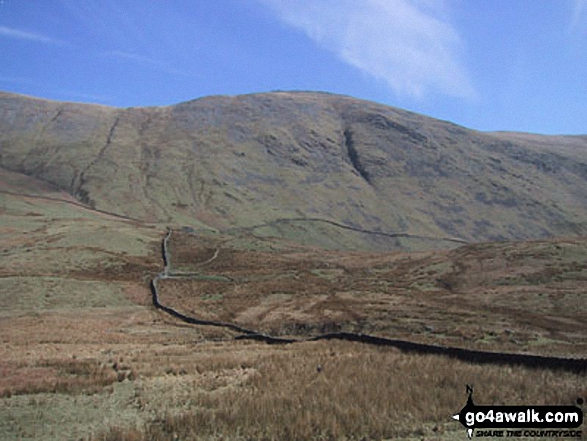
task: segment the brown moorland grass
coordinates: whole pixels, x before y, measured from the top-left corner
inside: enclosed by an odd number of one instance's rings
[[[355,344],[321,342],[268,350],[252,345],[247,347],[251,354],[257,353],[257,358],[241,369],[250,371],[243,381],[232,385],[224,379],[211,389],[192,389],[188,395],[189,410],[181,412],[171,408],[160,408],[158,417],[144,426],[142,436],[137,435],[137,428],[130,429],[127,436],[123,430],[121,439],[169,440],[224,439],[228,440],[379,439],[433,435],[460,429],[458,424],[451,423],[450,416],[461,408],[466,400],[464,384],[473,384],[477,403],[498,404],[574,404],[577,397],[587,394],[587,384],[583,376],[517,367],[479,366],[460,362],[443,357],[405,355],[395,350],[367,347]],[[236,355],[218,352],[216,362],[237,367],[242,362],[241,349]],[[100,433],[93,440],[111,439],[112,433],[120,433],[120,428],[113,428],[111,432]]]
[[[107,426],[94,433],[94,439],[142,439],[146,440],[189,439],[361,439],[379,439],[387,437],[428,436],[443,431],[460,430],[459,425],[450,421],[450,413],[461,408],[465,401],[464,384],[475,385],[476,402],[497,404],[550,403],[572,404],[576,398],[587,395],[587,382],[583,376],[509,366],[478,366],[436,356],[407,355],[395,350],[342,342],[318,342],[278,347],[246,342],[197,340],[197,329],[175,324],[171,321],[146,324],[143,320],[157,317],[157,312],[146,315],[137,314],[118,332],[109,332],[110,326],[123,318],[87,320],[82,334],[73,326],[74,318],[61,314],[61,320],[48,320],[38,327],[39,339],[11,339],[10,355],[13,360],[30,360],[20,373],[30,379],[29,374],[34,367],[50,370],[62,383],[56,390],[50,382],[45,391],[65,397],[78,394],[99,392],[100,372],[106,372],[108,381],[119,381],[118,372],[134,373],[120,380],[129,382],[135,390],[135,406],[145,425],[133,427],[114,425],[111,433]],[[41,336],[64,325],[74,332],[55,332],[49,344]],[[17,392],[35,397],[43,390],[30,387]],[[106,382],[100,386],[106,392],[110,386]],[[82,412],[96,412],[85,407]],[[67,375],[68,370],[80,375]]]
[[[23,388],[1,398],[0,414],[10,409],[10,401],[23,394],[41,402],[46,395],[57,397],[65,409],[80,393],[103,397],[106,408],[113,385],[128,384],[134,391],[127,405],[143,422],[137,425],[107,420],[86,430],[88,439],[153,440],[189,439],[377,439],[401,437],[450,438],[456,429],[458,436],[464,436],[458,424],[450,420],[450,415],[461,408],[466,398],[464,384],[474,384],[477,404],[573,404],[577,398],[587,396],[586,376],[513,366],[480,366],[436,356],[408,355],[391,348],[380,348],[348,342],[325,341],[284,346],[232,341],[228,333],[208,334],[207,328],[186,326],[150,309],[129,314],[109,311],[79,315],[58,313],[22,317],[2,332],[7,342],[2,351],[3,367],[19,368],[13,385],[25,380]],[[77,411],[99,418],[101,410],[85,405]],[[10,411],[11,417],[25,426],[28,417]],[[45,422],[57,434],[65,429],[57,422]],[[48,381],[35,389],[35,371]],[[59,379],[57,389],[50,379]],[[16,328],[28,328],[26,335]],[[38,439],[58,439],[50,436]]]
[[[120,372],[115,368],[101,364],[94,360],[77,360],[58,359],[43,361],[33,365],[21,364],[13,364],[0,362],[0,397],[9,397],[13,395],[34,394],[45,392],[60,393],[93,393],[101,391],[104,387],[118,381],[133,377],[132,371]]]
[[[274,334],[312,335],[338,330],[372,333],[422,342],[500,351],[537,353],[578,357],[587,357],[587,269],[587,238],[574,238],[515,243],[491,243],[464,246],[452,251],[395,254],[324,251],[251,237],[203,236],[174,232],[169,243],[171,254],[171,270],[197,276],[164,280],[159,285],[161,302],[193,317],[228,322]]]
[[[462,439],[464,432],[449,416],[464,405],[466,383],[474,385],[477,404],[570,404],[587,395],[585,376],[508,366],[480,366],[436,356],[406,355],[396,350],[335,341],[307,343],[281,347],[233,340],[234,333],[223,329],[189,326],[151,308],[147,280],[162,269],[159,242],[163,230],[140,230],[111,221],[83,220],[81,214],[70,215],[52,203],[38,216],[24,216],[38,207],[27,203],[9,216],[3,239],[2,275],[28,282],[11,284],[5,300],[36,293],[28,286],[47,287],[46,269],[59,281],[74,277],[77,282],[52,284],[58,304],[42,300],[37,306],[4,311],[0,318],[0,440],[110,439],[143,440],[194,439],[375,439],[388,438]],[[175,264],[205,277],[189,281],[162,281],[163,299],[181,307],[292,334],[307,335],[332,327],[350,327],[408,339],[507,350],[584,356],[583,239],[522,244],[482,244],[448,252],[407,254],[339,253],[249,237],[176,235],[171,247]],[[105,281],[113,286],[102,299],[117,299],[115,304],[67,300],[74,287],[97,299]],[[110,230],[103,252],[82,243],[86,234],[98,237]],[[115,239],[132,231],[137,237],[128,242],[135,250],[125,254],[126,244]]]

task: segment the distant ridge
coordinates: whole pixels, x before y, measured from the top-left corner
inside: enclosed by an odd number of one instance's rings
[[[441,238],[451,238],[465,242],[535,239],[560,235],[587,235],[587,136],[550,136],[506,132],[484,133],[403,110],[353,98],[326,93],[281,91],[249,95],[205,97],[171,106],[120,109],[106,106],[55,102],[0,91],[0,166],[54,184],[90,207],[146,221],[224,230],[255,227],[255,234],[281,237],[332,248],[389,250],[400,249],[412,250],[458,246]],[[287,222],[292,219],[323,219],[331,224],[312,222]],[[361,234],[359,230],[381,232],[390,237]]]

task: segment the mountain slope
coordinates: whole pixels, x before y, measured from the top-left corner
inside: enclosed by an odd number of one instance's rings
[[[65,190],[83,202],[100,209],[148,221],[222,229],[249,228],[262,235],[278,235],[331,247],[386,249],[444,248],[459,244],[452,239],[471,241],[542,238],[552,235],[587,235],[587,137],[547,136],[507,133],[482,133],[409,112],[347,97],[319,93],[275,93],[228,97],[208,97],[168,107],[119,109],[92,105],[53,102],[4,93],[0,94],[0,167],[45,180]],[[368,234],[372,232],[401,233],[398,237]]]

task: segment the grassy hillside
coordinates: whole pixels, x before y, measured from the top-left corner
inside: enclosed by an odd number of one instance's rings
[[[0,169],[0,277],[2,281],[0,288],[1,317],[7,323],[16,316],[52,312],[70,312],[79,309],[89,309],[99,312],[128,308],[134,306],[132,293],[145,290],[144,285],[152,272],[157,270],[159,262],[153,252],[158,249],[158,243],[161,233],[157,226],[145,224],[94,211],[76,202],[74,198],[44,183]]]
[[[558,235],[587,234],[587,194],[582,190],[587,184],[587,138],[499,133],[481,133],[405,111],[347,97],[315,93],[272,93],[231,97],[208,97],[164,108],[117,109],[98,106],[52,102],[0,93],[0,166],[46,180],[91,206],[143,220],[217,229],[258,228],[261,235],[293,238],[302,237],[331,248],[419,250],[454,246],[453,238],[471,241],[541,238]],[[355,230],[407,234],[401,241],[360,233]],[[306,219],[326,220],[354,228],[350,230]]]
[[[0,417],[1,440],[109,440],[230,439],[352,439],[464,439],[463,428],[449,417],[466,403],[465,384],[473,384],[478,402],[512,404],[572,404],[587,393],[584,374],[557,372],[541,367],[477,365],[437,355],[405,354],[397,350],[336,341],[310,342],[284,346],[234,340],[234,331],[184,324],[151,307],[148,280],[162,270],[160,244],[165,228],[92,211],[49,185],[4,171],[0,173]],[[478,244],[445,251],[406,253],[341,252],[256,236],[246,232],[194,234],[175,230],[170,241],[173,270],[199,274],[190,280],[160,280],[161,301],[193,315],[230,320],[275,333],[304,336],[327,330],[348,329],[421,342],[491,350],[579,357],[587,355],[584,284],[587,253],[584,239],[577,238],[520,243]]]
[[[211,97],[164,108],[122,109],[52,102],[0,93],[0,440],[162,441],[171,439],[226,440],[374,439],[461,440],[466,434],[451,416],[466,403],[465,384],[473,384],[478,404],[574,404],[587,396],[585,375],[536,366],[477,364],[439,355],[407,354],[398,349],[341,341],[302,342],[284,346],[235,339],[234,329],[186,324],[153,307],[149,282],[164,269],[160,245],[168,225],[174,227],[169,243],[172,270],[190,277],[158,279],[160,302],[195,317],[225,321],[275,334],[301,338],[331,331],[352,331],[415,342],[481,350],[587,358],[586,138],[504,133],[484,134],[400,110],[338,96],[308,93],[278,93],[235,97]]]

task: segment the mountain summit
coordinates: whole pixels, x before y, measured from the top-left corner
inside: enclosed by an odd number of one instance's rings
[[[54,102],[0,92],[0,167],[34,177],[64,189],[80,201],[95,208],[147,221],[221,230],[248,229],[258,234],[285,237],[329,247],[382,249],[421,249],[450,247],[463,242],[534,239],[558,235],[587,235],[587,136],[549,136],[515,133],[483,133],[406,111],[345,96],[306,92],[276,92],[238,96],[207,97],[171,106],[121,109],[95,105]]]

